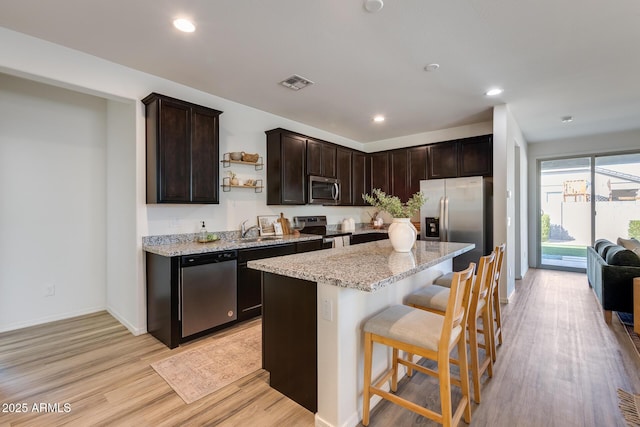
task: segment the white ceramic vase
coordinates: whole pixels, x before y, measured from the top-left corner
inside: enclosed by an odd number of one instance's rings
[[[393,218],[393,222],[388,229],[388,234],[394,251],[399,252],[410,252],[417,238],[417,230],[410,221],[410,218]]]

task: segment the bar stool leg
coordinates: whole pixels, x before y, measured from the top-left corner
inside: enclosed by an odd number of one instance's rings
[[[363,415],[362,424],[367,427],[369,423],[370,407],[370,400],[371,396],[370,391],[372,368],[372,358],[373,342],[371,337],[371,333],[365,333],[364,356],[364,379],[363,402]]]

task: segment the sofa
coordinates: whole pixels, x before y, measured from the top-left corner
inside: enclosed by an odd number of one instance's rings
[[[606,323],[610,325],[613,311],[633,313],[633,279],[640,276],[640,242],[636,239],[625,239],[619,238],[616,243],[603,239],[597,240],[592,247],[587,247],[587,276],[589,284],[593,289],[601,305]]]

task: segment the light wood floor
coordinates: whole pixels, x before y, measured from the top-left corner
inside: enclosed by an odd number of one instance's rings
[[[27,403],[28,413],[0,413],[0,426],[28,425],[39,426],[75,425],[144,426],[220,425],[231,426],[314,426],[314,415],[267,386],[268,374],[260,371],[187,406],[149,365],[155,361],[202,344],[207,338],[170,350],[148,335],[135,337],[105,312],[82,317],[0,334],[0,410],[9,410],[8,405]],[[543,270],[529,270],[525,279],[517,284],[515,298],[503,310],[505,343],[499,350],[493,378],[483,384],[482,404],[473,406],[472,426],[625,426],[617,406],[616,388],[640,393],[640,360],[615,315],[612,327],[605,326],[598,305],[586,282],[586,275]],[[436,424],[394,405],[384,402],[373,410],[370,426],[427,426]],[[399,392],[405,396],[438,408],[438,387],[432,378],[416,373],[412,379],[401,381]],[[59,403],[60,413],[38,413],[32,411],[34,403]],[[70,412],[64,412],[64,403],[70,404]]]

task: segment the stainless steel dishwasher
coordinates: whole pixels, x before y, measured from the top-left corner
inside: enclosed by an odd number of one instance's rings
[[[182,256],[181,260],[180,303],[179,312],[181,316],[182,337],[186,337],[232,321],[237,320],[237,251],[232,251]]]

